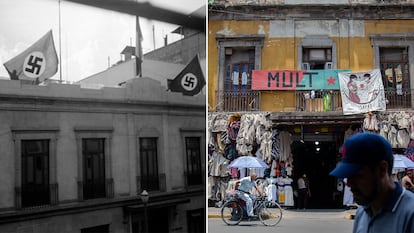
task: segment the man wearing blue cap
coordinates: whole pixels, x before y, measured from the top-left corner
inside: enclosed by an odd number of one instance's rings
[[[347,138],[343,145],[342,158],[341,162],[329,175],[349,179],[347,184],[351,189],[356,203],[360,205],[357,210],[353,230],[354,233],[382,232],[387,233],[414,233],[414,194],[404,189],[398,182],[394,182],[391,176],[392,172],[394,158],[390,144],[381,136],[371,133],[358,133]]]

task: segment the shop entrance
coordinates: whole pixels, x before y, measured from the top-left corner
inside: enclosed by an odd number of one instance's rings
[[[308,180],[311,194],[309,198],[307,208],[314,209],[319,209],[342,208],[342,198],[336,187],[336,178],[329,176],[329,173],[336,165],[339,148],[337,141],[337,136],[334,132],[329,134],[309,135],[300,140],[294,141],[292,145],[293,163],[294,167],[293,178],[296,182],[299,177],[305,174]]]

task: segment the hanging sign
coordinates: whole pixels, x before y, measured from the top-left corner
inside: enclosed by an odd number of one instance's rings
[[[369,71],[363,72],[349,72],[339,73],[339,79],[341,94],[344,115],[347,115],[361,113],[366,113],[372,111],[386,111],[386,104],[385,93],[381,73],[379,69]]]
[[[252,70],[252,90],[339,90],[340,88],[338,78],[338,73],[348,71],[350,70]]]

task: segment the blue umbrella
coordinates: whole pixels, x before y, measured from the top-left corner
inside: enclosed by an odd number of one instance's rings
[[[264,161],[257,157],[251,156],[241,156],[231,162],[228,166],[229,168],[233,168],[232,167],[240,169],[245,168],[267,168],[269,167]]]
[[[394,164],[393,168],[398,169],[410,168],[414,168],[414,162],[410,160],[410,159],[405,156],[396,154],[395,156],[394,154]]]

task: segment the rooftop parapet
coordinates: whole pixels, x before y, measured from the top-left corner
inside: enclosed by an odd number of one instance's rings
[[[67,84],[49,83],[43,86],[41,85],[30,85],[21,83],[19,80],[0,80],[0,96],[14,97],[12,96],[54,99],[61,99],[97,101],[130,102],[158,102],[176,104],[205,105],[205,95],[201,94],[201,93],[195,96],[185,96],[180,93],[172,92],[167,91],[165,87],[158,81],[148,78],[142,77],[144,78],[136,78],[129,80],[126,84],[121,87],[84,88],[79,84]]]

